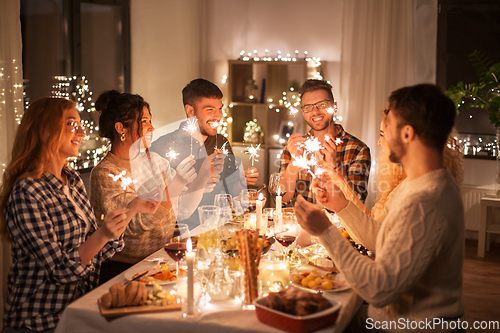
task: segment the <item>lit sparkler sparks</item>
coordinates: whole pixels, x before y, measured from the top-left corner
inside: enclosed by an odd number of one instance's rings
[[[304,147],[306,151],[312,153],[318,151],[323,148],[320,142],[317,137],[308,137],[304,142]]]
[[[219,150],[224,154],[227,156],[229,154],[229,150],[226,148],[224,147],[227,145],[228,141],[227,141],[221,146],[223,147],[219,148],[216,146],[214,147],[214,151],[215,153],[218,149]]]
[[[289,115],[293,115],[294,116],[298,113],[298,109],[292,106],[291,108],[290,106],[290,110]]]
[[[198,121],[196,117],[192,117],[187,120],[186,124],[183,128],[183,130],[188,132],[191,136],[191,144],[190,142],[191,156],[192,154],[192,136],[197,129],[197,121]]]
[[[172,161],[172,159],[176,159],[177,156],[179,156],[179,153],[177,153],[173,150],[170,148],[169,147],[169,151],[166,155],[169,159],[170,157],[170,161]]]
[[[246,147],[245,155],[246,154],[250,154],[251,163],[252,167],[254,166],[254,162],[257,161],[258,163],[259,154],[257,153],[261,150],[260,149],[261,144],[258,144],[255,148],[252,143],[249,147]]]
[[[194,135],[192,134],[197,130],[197,126],[196,125],[198,120],[196,119],[198,118],[192,117],[194,118],[189,118],[186,123],[186,124],[182,129],[190,133],[190,135]]]
[[[338,145],[344,142],[339,138],[336,138],[335,140],[335,144]]]
[[[121,186],[123,190],[126,190],[127,186],[133,183],[137,183],[137,180],[133,180],[132,178],[128,177],[124,177],[126,173],[126,171],[122,171],[121,173],[117,175],[109,174],[109,175],[115,182],[121,179]]]

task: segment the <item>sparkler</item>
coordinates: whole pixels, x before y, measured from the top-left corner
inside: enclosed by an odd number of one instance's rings
[[[251,163],[252,167],[254,166],[254,162],[257,161],[258,163],[258,158],[259,156],[258,151],[259,153],[261,144],[258,144],[255,148],[252,143],[250,146],[245,148],[245,154],[250,154]]]
[[[316,137],[309,137],[304,141],[303,146],[306,152],[311,153],[313,153],[320,150],[320,149],[324,149],[321,144],[318,138]]]
[[[192,117],[187,120],[186,124],[183,128],[183,130],[188,132],[191,136],[191,144],[190,142],[191,156],[192,154],[192,138],[193,134],[197,129],[197,121],[198,121],[196,117]]]
[[[229,154],[229,150],[226,148],[224,147],[227,145],[228,141],[227,141],[221,146],[223,147],[219,148],[216,146],[214,147],[214,151],[215,153],[218,149],[219,150],[224,154],[227,156]]]
[[[170,158],[170,162],[173,160],[171,159],[176,159],[176,157],[180,154],[178,153],[177,153],[173,150],[170,148],[169,147],[169,151],[166,155],[166,157]]]
[[[335,144],[338,145],[344,142],[339,138],[336,138],[335,140]]]
[[[126,173],[126,171],[122,171],[121,173],[117,175],[109,174],[109,175],[115,182],[121,179],[121,186],[123,190],[126,190],[127,186],[133,183],[137,183],[137,180],[134,180],[130,177],[124,177]]]
[[[298,109],[292,106],[291,108],[290,106],[290,110],[289,115],[295,116],[298,112]]]
[[[214,121],[209,124],[211,128],[215,129],[219,127],[220,126],[222,122],[220,121]],[[216,145],[215,145],[217,148],[217,131],[215,135],[216,141]]]

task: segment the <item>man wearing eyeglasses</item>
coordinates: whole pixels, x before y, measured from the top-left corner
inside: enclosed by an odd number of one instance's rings
[[[367,196],[367,190],[371,159],[369,148],[360,140],[346,132],[341,125],[334,123],[334,116],[337,106],[332,93],[332,87],[327,81],[310,79],[306,81],[299,90],[302,112],[305,120],[312,129],[303,136],[299,133],[295,133],[290,136],[287,144],[281,156],[280,172],[282,176],[280,182],[285,187],[286,193],[283,197],[283,202],[295,201],[298,194],[302,194],[304,198],[310,202],[314,202],[310,187],[313,171],[309,171],[293,162],[296,157],[303,156],[304,152],[304,143],[313,137],[317,138],[323,147],[329,147],[314,154],[317,160],[324,159],[329,153],[333,159],[338,173],[345,176],[348,182],[364,203]]]

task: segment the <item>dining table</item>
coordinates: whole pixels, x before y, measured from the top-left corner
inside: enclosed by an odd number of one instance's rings
[[[131,273],[146,269],[159,260],[174,262],[169,258],[164,249],[160,249],[132,267],[71,303],[63,312],[55,332],[60,333],[87,333],[91,332],[144,333],[166,331],[181,333],[201,332],[206,333],[240,332],[244,333],[259,332],[283,332],[278,329],[260,322],[257,317],[255,309],[248,309],[242,306],[241,302],[235,299],[223,301],[210,301],[203,306],[199,315],[193,318],[185,318],[181,310],[161,312],[141,313],[130,314],[111,318],[102,316],[98,304],[98,299],[107,292],[111,286],[121,281],[125,283],[129,281]],[[332,299],[341,303],[341,308],[335,324],[322,328],[316,332],[343,332],[361,306],[363,301],[351,288],[343,291],[322,294],[328,299]]]

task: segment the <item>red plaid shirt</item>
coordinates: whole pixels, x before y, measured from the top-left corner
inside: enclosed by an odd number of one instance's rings
[[[344,171],[347,177],[348,182],[353,188],[363,202],[366,200],[369,175],[371,164],[371,159],[369,147],[360,140],[346,132],[340,124],[334,124],[337,134],[333,140],[339,138],[343,141],[337,147],[337,156],[338,164]],[[294,196],[291,201],[293,205],[298,194],[297,189],[303,187],[302,194],[306,200],[313,203],[313,194],[310,190],[310,184],[312,177],[308,172],[300,172],[305,169],[300,169],[298,179],[296,183]],[[281,156],[280,174],[284,172],[291,160],[291,153],[285,148]],[[307,138],[313,136],[311,129],[303,138]]]

